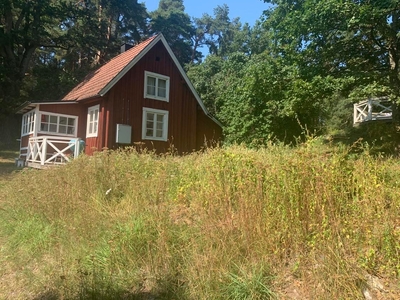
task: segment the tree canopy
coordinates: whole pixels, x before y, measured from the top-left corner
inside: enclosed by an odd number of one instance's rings
[[[221,59],[215,69],[218,60],[207,58],[202,66],[194,66],[189,72],[201,94],[212,110],[224,123],[227,142],[244,142],[248,144],[260,144],[272,137],[289,142],[305,128],[323,134],[329,132],[343,132],[352,127],[352,103],[369,97],[380,96],[387,96],[396,103],[400,98],[400,76],[399,72],[400,54],[400,5],[398,1],[306,0],[295,1],[289,0],[266,1],[271,6],[257,24],[249,30],[240,47],[228,50],[227,55],[210,50],[213,55]],[[232,61],[238,58],[234,51],[246,56],[241,65],[235,70]],[[213,77],[208,74],[213,69],[219,70]]]
[[[253,27],[237,18],[231,18],[228,5],[216,5],[212,15],[206,13],[197,19],[186,14],[183,0],[160,0],[158,8],[149,13],[144,5],[136,0],[41,0],[35,1],[3,0],[0,5],[0,113],[10,112],[24,100],[55,100],[64,94],[90,70],[104,63],[117,54],[122,43],[138,43],[154,33],[162,32],[202,98],[209,111],[222,121],[227,143],[266,144],[271,138],[289,142],[305,128],[322,134],[351,127],[351,104],[367,97],[387,96],[396,103],[400,100],[400,5],[396,0],[365,1],[355,0],[265,0],[266,9]],[[203,57],[204,49],[208,49],[208,55]]]

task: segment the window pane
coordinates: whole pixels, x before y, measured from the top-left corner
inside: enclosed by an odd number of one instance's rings
[[[166,96],[166,80],[160,79],[158,81],[158,96],[161,97],[165,98]]]
[[[153,96],[155,96],[155,87],[151,86],[148,86],[147,89],[147,94]]]
[[[68,118],[68,125],[70,126],[74,126],[75,121],[76,120],[72,118]]]
[[[156,137],[161,138],[163,137],[163,131],[158,129],[156,131]]]
[[[67,134],[74,134],[74,127],[70,126],[68,126],[67,129]]]
[[[159,79],[158,82],[158,87],[161,88],[166,89],[166,80],[163,79]]]
[[[60,125],[59,128],[59,133],[61,133],[66,134],[67,132],[67,127],[64,125]]]
[[[149,137],[153,137],[153,128],[147,128],[146,131],[146,136]]]
[[[165,115],[159,114],[157,116],[157,122],[163,122],[164,116]]]
[[[93,123],[93,133],[97,134],[95,133],[97,133],[98,123],[97,121]]]
[[[156,78],[152,77],[147,77],[147,93],[148,95],[152,95],[155,96],[156,82]]]
[[[148,129],[150,129],[148,128],[153,129],[154,125],[154,122],[152,121],[147,121],[146,124],[146,128]]]
[[[44,122],[48,123],[49,121],[49,115],[42,115],[41,117],[41,121]]]
[[[97,109],[93,111],[94,115],[94,121],[98,121],[98,115],[99,111]]]
[[[46,131],[47,133],[48,129],[48,124],[44,123],[41,124],[41,129],[39,130],[44,131]]]
[[[57,116],[50,116],[50,123],[57,124],[57,118],[58,120]]]
[[[157,122],[156,127],[157,130],[162,130],[163,128],[163,122]]]
[[[152,113],[147,113],[147,121],[153,121],[154,119],[154,114]]]
[[[49,130],[47,131],[52,132],[57,132],[57,125],[55,124],[50,124]]]
[[[60,117],[59,120],[59,124],[65,125],[66,123],[67,125],[67,118],[65,117]]]

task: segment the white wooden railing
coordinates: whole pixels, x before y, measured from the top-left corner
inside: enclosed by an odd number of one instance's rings
[[[26,160],[27,165],[38,165],[42,166],[51,165],[64,164],[72,159],[76,158],[80,153],[82,151],[81,147],[81,143],[82,143],[80,138],[73,138],[50,136],[41,136],[37,137],[33,137],[29,138],[28,148]]]
[[[354,104],[354,118],[353,123],[356,124],[368,121],[383,120],[387,120],[392,119],[392,107],[390,102],[385,98],[373,98],[375,99],[370,99]]]

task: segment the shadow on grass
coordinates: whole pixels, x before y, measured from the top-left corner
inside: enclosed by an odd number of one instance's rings
[[[66,297],[62,296],[59,292],[53,290],[49,290],[38,295],[32,300],[59,300],[63,299],[80,300],[135,300],[155,300],[178,299],[169,293],[161,293],[155,294],[148,292],[139,292],[119,291],[105,292],[101,293],[97,292],[90,292],[86,291],[73,297]],[[178,297],[178,298],[183,300],[186,298]]]
[[[4,178],[16,171],[21,169],[22,168],[18,168],[15,164],[15,158],[18,157],[18,151],[14,150],[4,150],[0,149],[0,179]]]

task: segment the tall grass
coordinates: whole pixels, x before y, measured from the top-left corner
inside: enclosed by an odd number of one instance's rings
[[[1,281],[0,292],[5,298],[78,299],[286,299],[296,292],[304,299],[363,299],[362,289],[367,285],[366,274],[378,276],[386,283],[386,295],[399,295],[400,286],[396,284],[400,274],[400,164],[397,159],[371,156],[367,150],[357,155],[350,153],[351,149],[316,145],[310,141],[294,149],[282,146],[273,146],[260,150],[251,150],[241,147],[212,149],[182,157],[170,155],[158,156],[151,153],[138,154],[133,150],[101,152],[92,157],[84,156],[63,167],[39,171],[26,169],[18,174],[1,189],[0,202]]]

